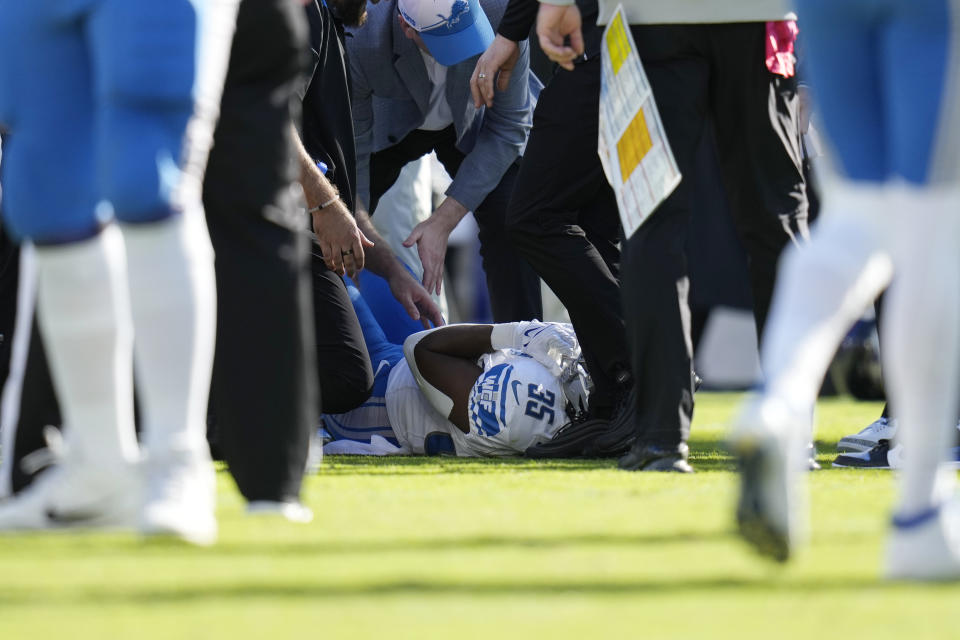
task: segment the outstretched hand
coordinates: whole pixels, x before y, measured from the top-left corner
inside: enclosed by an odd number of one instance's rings
[[[428,292],[440,295],[443,276],[444,264],[448,240],[450,234],[467,212],[466,208],[452,197],[448,196],[428,219],[418,224],[403,243],[404,247],[411,247],[416,243],[423,270],[423,285]]]
[[[441,312],[428,293],[409,273],[402,270],[388,280],[393,296],[405,309],[411,318],[420,321],[425,329],[445,325]]]

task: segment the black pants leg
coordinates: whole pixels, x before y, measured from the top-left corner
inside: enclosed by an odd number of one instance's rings
[[[0,229],[0,390],[6,381],[10,369],[11,348],[17,305],[17,284],[19,277],[19,259],[20,253],[18,248],[3,229]]]
[[[4,461],[5,465],[9,464],[10,484],[13,493],[17,493],[27,486],[41,469],[26,469],[22,463],[24,457],[47,446],[43,431],[46,425],[60,427],[62,420],[58,400],[55,392],[38,325],[35,316],[30,331],[28,352],[23,375],[19,406],[13,437],[14,446],[9,459]]]
[[[473,213],[479,228],[480,251],[487,282],[494,322],[508,322],[543,318],[539,277],[527,261],[518,253],[504,231],[507,207],[517,176],[517,166],[512,164],[496,187]],[[457,149],[454,128],[450,126],[441,131],[415,130],[395,145],[372,155],[370,164],[371,212],[382,195],[396,180],[404,165],[433,151],[450,175],[455,175],[465,155]]]
[[[494,322],[506,322],[523,321],[543,318],[540,277],[526,259],[519,252],[506,233],[506,213],[520,170],[518,164],[513,164],[507,171],[498,186],[487,197],[474,213],[479,229],[480,253],[487,283]]]
[[[541,94],[534,116],[534,122],[508,212],[507,226],[512,242],[566,307],[581,344],[590,374],[597,388],[591,400],[591,411],[608,412],[616,394],[615,377],[627,369],[627,353],[618,277],[620,223],[614,194],[604,176],[597,152],[598,125],[597,121],[600,87],[600,59],[596,58],[576,66],[574,72],[558,71]]]
[[[643,439],[664,446],[675,445],[688,437],[693,408],[692,351],[688,299],[689,285],[685,247],[691,212],[690,180],[683,180],[678,187],[643,224],[626,243],[622,276],[623,298],[632,363],[637,386],[638,417]],[[709,75],[708,61],[694,47],[691,27],[657,26],[653,27],[633,27],[634,36],[658,105],[665,130],[681,173],[688,176],[694,171],[697,147],[703,134],[706,119]]]
[[[631,28],[658,104],[664,127],[682,174],[693,172],[695,152],[709,114],[716,122],[726,189],[732,200],[738,230],[750,252],[751,281],[759,301],[758,321],[765,317],[773,285],[778,252],[799,228],[792,225],[807,213],[798,153],[793,154],[791,133],[800,142],[789,86],[779,84],[766,70],[755,36],[763,33],[763,23],[745,25],[640,26]],[[625,310],[638,389],[640,423],[643,440],[672,446],[688,437],[693,407],[692,354],[685,241],[695,197],[686,179],[627,242],[623,282]],[[757,97],[764,95],[761,109]]]
[[[711,109],[717,137],[717,147],[730,209],[742,243],[747,253],[757,332],[761,338],[771,302],[780,254],[789,242],[803,242],[809,237],[807,193],[803,164],[796,81],[773,74],[765,66],[765,25],[760,23],[711,26]]]
[[[374,374],[359,322],[350,300],[342,278],[328,269],[315,249],[312,260],[313,315],[316,339],[317,369],[322,399],[322,412],[337,414],[344,413],[361,405],[370,395],[374,382]]]
[[[292,0],[244,0],[241,5],[219,122],[205,182],[204,202],[216,258],[218,297],[217,341],[211,399],[220,447],[242,494],[248,500],[298,500],[310,436],[317,423],[317,390],[309,270],[309,241],[292,186],[297,174],[290,135],[296,88],[303,66],[307,30],[301,6]]]

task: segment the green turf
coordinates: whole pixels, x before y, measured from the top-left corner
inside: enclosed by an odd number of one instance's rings
[[[774,567],[753,556],[730,533],[734,474],[720,444],[726,423],[740,395],[700,394],[691,446],[696,475],[633,474],[617,471],[612,461],[537,462],[518,460],[390,459],[329,458],[318,476],[310,478],[304,495],[318,516],[310,526],[243,517],[240,499],[226,474],[220,476],[220,542],[212,550],[138,541],[118,535],[0,537],[0,638],[394,638],[605,637],[700,638],[732,637],[955,638],[960,586],[889,585],[877,580],[883,528],[892,497],[890,473],[828,469],[812,475],[814,523],[810,550],[787,568]],[[818,430],[822,463],[832,459],[836,439],[871,422],[880,411],[877,404],[830,401],[821,404]]]

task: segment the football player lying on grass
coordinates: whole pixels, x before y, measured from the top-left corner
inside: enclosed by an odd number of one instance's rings
[[[493,325],[475,324],[450,325],[409,335],[402,346],[390,343],[357,289],[351,286],[349,290],[377,376],[372,396],[364,405],[346,414],[324,415],[324,426],[333,439],[323,448],[326,454],[502,456],[521,455],[527,447],[550,440],[562,426],[586,412],[588,379],[582,365],[579,343],[570,325],[535,321]]]

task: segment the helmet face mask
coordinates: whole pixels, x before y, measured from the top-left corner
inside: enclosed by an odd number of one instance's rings
[[[567,415],[571,421],[575,421],[586,416],[589,405],[589,396],[593,388],[592,380],[586,370],[583,357],[574,360],[565,358],[562,363],[561,384],[567,402],[566,409]]]

